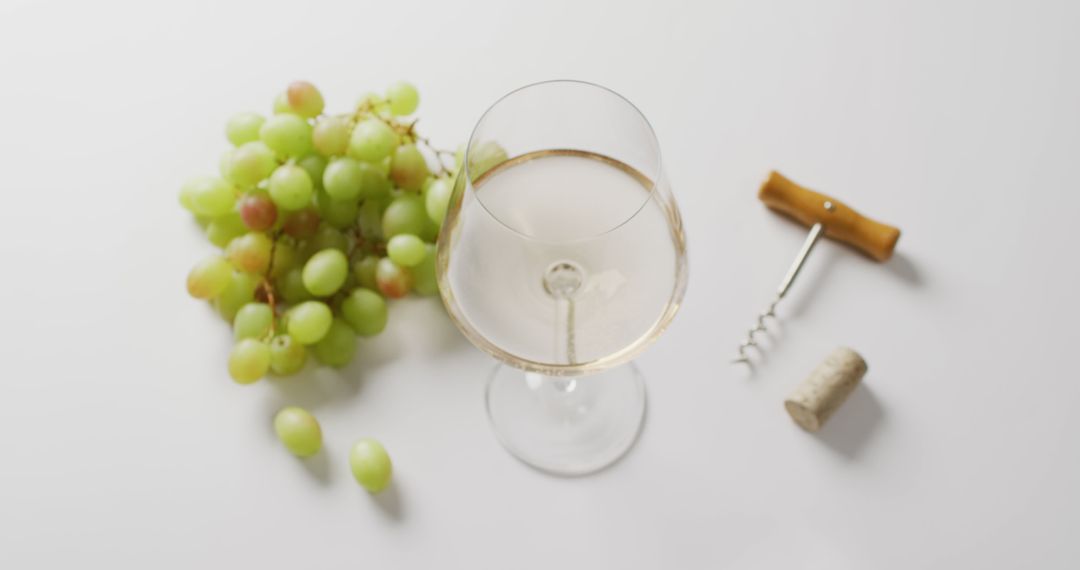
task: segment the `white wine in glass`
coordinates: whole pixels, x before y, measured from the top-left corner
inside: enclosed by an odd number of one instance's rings
[[[658,144],[650,125],[635,107],[613,91],[581,81],[552,81],[524,87],[500,99],[482,117],[471,136],[439,240],[438,277],[441,294],[455,323],[474,344],[502,361],[487,383],[487,408],[494,430],[506,449],[526,463],[550,473],[574,475],[597,471],[621,457],[635,442],[645,413],[645,394],[642,376],[629,361],[664,330],[678,310],[687,282],[685,238],[678,209],[662,171]]]

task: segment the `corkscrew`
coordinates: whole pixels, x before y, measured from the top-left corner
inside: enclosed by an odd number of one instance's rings
[[[748,331],[744,341],[739,345],[738,354],[733,363],[751,363],[748,349],[759,346],[754,335],[767,331],[766,320],[776,317],[776,308],[793,284],[814,247],[823,235],[848,244],[880,263],[889,259],[900,236],[899,228],[875,221],[862,215],[835,199],[800,186],[774,171],[760,188],[758,198],[770,208],[788,216],[811,229],[767,309],[758,314],[756,322]]]

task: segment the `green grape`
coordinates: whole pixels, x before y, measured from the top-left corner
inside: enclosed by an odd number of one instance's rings
[[[412,269],[415,281],[413,289],[420,295],[429,296],[439,293],[436,270],[437,250],[436,246],[432,244],[425,244],[425,257],[417,266]]]
[[[269,266],[273,244],[272,240],[262,232],[252,232],[236,238],[230,242],[226,249],[226,256],[236,269],[253,274],[263,274]]]
[[[320,426],[315,417],[307,411],[298,407],[287,407],[282,409],[276,414],[273,422],[275,431],[279,439],[289,452],[298,457],[304,458],[318,453],[322,446],[322,434]]]
[[[287,92],[283,92],[276,96],[273,103],[273,110],[274,114],[294,113],[289,104]]]
[[[377,119],[367,119],[356,125],[350,138],[349,149],[349,154],[354,157],[363,161],[374,162],[380,161],[388,157],[398,144],[398,136],[390,126],[381,120]]]
[[[428,217],[423,200],[417,195],[403,195],[393,200],[383,213],[382,222],[383,235],[387,238],[404,233],[418,235],[423,233]]]
[[[277,284],[277,290],[283,299],[290,305],[313,299],[312,295],[307,289],[303,282],[302,273],[302,268],[291,268],[278,279]]]
[[[347,238],[338,230],[331,226],[323,224],[319,226],[314,235],[307,244],[312,254],[325,249],[337,249],[343,253],[347,253],[348,243]]]
[[[387,201],[378,199],[366,199],[359,207],[357,223],[364,239],[371,241],[381,241],[383,236],[382,231],[382,217]]]
[[[492,141],[486,141],[477,144],[471,147],[468,152],[468,171],[473,182],[489,170],[508,159],[507,152],[498,144]]]
[[[215,300],[215,305],[218,311],[227,321],[231,322],[240,308],[247,303],[254,301],[255,291],[259,284],[260,277],[252,274],[239,271],[234,271],[228,285]]]
[[[328,296],[336,292],[344,283],[349,270],[348,262],[344,254],[336,249],[325,249],[313,255],[304,266],[302,275],[305,287],[315,296]]]
[[[295,163],[306,171],[311,179],[315,188],[321,187],[323,176],[328,163],[326,158],[318,154],[313,153],[305,156]]]
[[[343,231],[356,223],[359,210],[359,205],[355,200],[343,201],[333,200],[323,189],[316,193],[316,201],[321,217],[328,224]]]
[[[313,183],[307,171],[303,167],[287,164],[279,167],[273,172],[269,182],[269,194],[274,203],[283,210],[297,210],[305,207],[310,204],[313,191]]]
[[[247,233],[248,229],[243,220],[238,212],[229,212],[210,221],[205,229],[207,237],[213,244],[221,248],[225,248],[232,240]]]
[[[265,121],[264,117],[256,113],[244,112],[232,116],[227,123],[226,128],[226,135],[228,140],[235,146],[239,146],[245,143],[259,140],[259,132],[261,127]]]
[[[295,374],[302,369],[306,361],[307,351],[305,347],[287,334],[279,334],[270,341],[270,368],[273,373],[284,376]]]
[[[340,319],[334,319],[328,331],[312,348],[314,354],[319,361],[327,366],[342,367],[348,364],[354,356],[356,351],[356,334],[350,326]]]
[[[371,493],[378,493],[383,490],[389,485],[392,475],[392,462],[384,447],[377,440],[366,438],[356,442],[350,452],[349,461],[352,473],[359,484]]]
[[[254,141],[245,143],[232,151],[228,177],[233,183],[242,188],[248,188],[253,187],[270,175],[278,165],[274,152],[267,145],[260,141]]]
[[[363,174],[359,162],[351,158],[342,157],[334,160],[327,166],[323,176],[323,186],[326,192],[334,201],[355,201],[360,197]]]
[[[211,256],[197,263],[191,270],[187,278],[187,290],[192,297],[200,299],[213,299],[219,296],[229,285],[232,275],[232,270],[227,260],[220,256]]]
[[[373,290],[377,288],[375,275],[379,257],[375,255],[367,255],[353,264],[353,270],[357,281],[362,287]]]
[[[425,180],[430,174],[425,158],[416,146],[412,144],[398,146],[392,156],[390,177],[397,186],[405,190],[414,191],[420,190]]]
[[[313,131],[313,145],[316,151],[325,156],[344,156],[348,149],[352,128],[348,117],[327,117],[317,122]]]
[[[285,218],[283,225],[283,231],[287,234],[297,239],[306,239],[315,235],[319,227],[320,218],[317,212],[309,208],[288,214]]]
[[[399,266],[388,258],[381,258],[376,265],[376,284],[379,291],[385,296],[391,298],[400,298],[405,296],[413,286],[414,281],[414,277],[411,271],[407,268]]]
[[[408,83],[402,81],[394,84],[389,87],[386,94],[386,98],[389,102],[390,108],[392,114],[398,116],[410,115],[417,109],[419,102],[419,95],[415,87]]]
[[[193,179],[187,182],[181,190],[181,202],[187,204],[192,212],[198,215],[212,218],[223,215],[232,210],[236,200],[236,194],[234,188],[222,178],[206,176]]]
[[[260,130],[260,137],[263,142],[280,156],[289,157],[301,157],[312,151],[312,128],[302,117],[290,113],[285,113],[272,116],[263,125]]]
[[[425,242],[434,243],[437,239],[439,232],[439,225],[430,219],[430,215],[423,218],[424,227],[418,236]],[[425,212],[426,214],[426,207]]]
[[[295,246],[291,240],[283,239],[279,239],[272,249],[273,253],[269,276],[271,278],[276,279],[282,276],[295,267],[299,257]]]
[[[342,301],[341,308],[342,316],[349,325],[361,336],[373,336],[379,334],[385,329],[388,318],[388,310],[386,302],[380,295],[371,289],[363,288],[356,288]]]
[[[330,328],[332,321],[332,314],[330,308],[324,303],[317,301],[305,301],[293,307],[289,312],[287,331],[297,342],[306,345],[314,344],[323,338]]]
[[[305,118],[312,118],[318,116],[324,110],[324,100],[321,94],[313,84],[305,81],[296,81],[290,84],[286,92],[286,98],[288,106],[297,114]]]
[[[365,162],[359,162],[359,166],[361,171],[361,189],[360,196],[366,199],[381,199],[387,197],[392,189],[392,185],[382,167],[377,165]]]
[[[449,202],[454,189],[450,180],[446,178],[439,178],[434,181],[427,190],[425,196],[425,208],[429,217],[437,226],[441,227],[449,206]]]
[[[268,335],[273,325],[274,319],[273,311],[268,304],[256,302],[246,304],[240,308],[233,320],[234,338],[238,340],[249,338],[260,339]]]
[[[251,338],[245,338],[235,344],[229,356],[228,363],[228,371],[235,382],[242,384],[250,384],[265,376],[269,369],[270,359],[270,350],[267,344]]]
[[[387,244],[387,253],[389,258],[399,265],[406,267],[413,267],[419,264],[424,259],[426,252],[424,246],[424,242],[417,236],[410,234],[398,234],[391,238]]]

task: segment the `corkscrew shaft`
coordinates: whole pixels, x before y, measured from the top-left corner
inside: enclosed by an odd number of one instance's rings
[[[811,252],[825,230],[823,224],[819,222],[814,224],[778,289],[775,297],[766,310],[758,314],[755,325],[749,329],[745,338],[738,348],[738,356],[731,362],[736,363],[749,361],[748,349],[758,345],[754,335],[766,331],[765,320],[775,316],[775,308],[780,301],[785,296],[799,274]]]

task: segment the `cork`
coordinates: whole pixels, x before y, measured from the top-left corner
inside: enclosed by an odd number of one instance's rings
[[[834,350],[792,393],[784,402],[785,408],[798,425],[810,432],[818,431],[835,411],[847,398],[864,376],[868,368],[864,359],[856,352],[849,348],[842,347]]]

